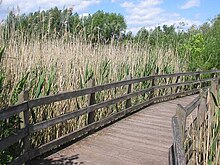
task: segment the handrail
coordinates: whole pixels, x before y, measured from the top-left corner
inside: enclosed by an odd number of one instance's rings
[[[220,73],[220,70],[213,70],[209,71],[204,71],[192,72],[178,73],[172,74],[156,75],[139,78],[126,80],[111,83],[107,84],[100,85],[88,88],[78,90],[70,92],[65,92],[58,94],[50,96],[47,96],[36,99],[29,101],[29,107],[31,108],[45,104],[48,104],[57,101],[59,101],[72,98],[81,96],[106,90],[122,86],[125,86],[131,84],[139,83],[144,81],[148,81],[153,79],[177,77],[178,76],[189,76],[201,74],[205,74],[212,73],[212,74],[216,73]]]
[[[173,145],[170,147],[169,152],[169,164],[172,165],[185,165],[188,161],[185,154],[184,147],[185,136],[186,128],[186,119],[198,106],[198,110],[197,115],[193,122],[197,122],[199,126],[200,125],[204,122],[205,118],[204,117],[205,111],[207,111],[207,107],[206,105],[207,101],[207,97],[209,89],[204,91],[200,91],[200,95],[194,99],[194,100],[184,107],[180,105],[177,106],[176,114],[172,117],[173,138]],[[218,89],[218,85],[219,77],[217,77],[212,81],[211,85],[211,89],[214,94]]]
[[[197,93],[198,93],[202,85],[195,85],[213,81],[213,74],[217,74],[220,73],[220,70],[212,70],[210,71],[206,71],[178,73],[173,74],[157,75],[121,81],[108,84],[100,85],[78,90],[74,91],[60,93],[55,95],[47,96],[35,99],[30,100],[24,99],[22,103],[0,110],[0,120],[7,119],[14,115],[19,113],[24,112],[25,118],[24,128],[20,130],[22,130],[16,138],[12,135],[6,138],[0,140],[0,146],[5,145],[2,143],[6,142],[8,143],[4,147],[0,148],[0,151],[3,150],[17,141],[24,138],[25,142],[25,152],[21,156],[14,160],[14,164],[18,163],[24,162],[61,145],[85,134],[120,118],[132,112],[134,112],[153,103],[159,102]],[[116,104],[121,101],[126,101],[125,109],[122,110],[101,120],[94,122],[94,118],[89,121],[86,126],[43,145],[37,148],[31,149],[30,144],[29,138],[32,133],[36,132],[54,125],[68,120],[74,118],[78,117],[86,113],[91,117],[94,117],[94,115],[90,115],[95,112],[95,110],[106,107],[113,104]],[[49,104],[55,102],[74,98],[87,95],[91,96],[89,104],[87,107],[55,117],[51,119],[40,122],[33,124],[28,124],[29,113],[30,109],[43,105]],[[95,98],[95,93],[105,90],[117,88],[116,87],[126,86],[128,90],[127,89],[127,94],[108,100],[96,103]],[[204,74],[209,74],[209,78],[199,79],[189,81],[177,82],[180,80],[180,76],[193,76],[202,75]],[[132,85],[138,83],[146,81],[150,81],[151,85],[149,88],[136,91],[132,91]],[[137,96],[144,95],[142,94],[146,94],[150,97],[145,101],[136,105],[132,105],[130,99]],[[160,79],[168,78],[172,78],[176,76],[175,83],[170,83],[162,84],[155,85],[155,80],[157,81]],[[177,89],[175,90],[170,90],[166,95],[158,96],[154,95],[155,91],[168,88],[173,89],[173,88]],[[192,88],[185,91],[176,90],[180,88],[181,87],[188,86]]]
[[[190,72],[180,73],[170,74],[158,75],[150,76],[139,78],[127,80],[100,85],[88,88],[73,91],[69,92],[64,92],[53,95],[40,97],[41,98],[33,99],[28,101],[28,108],[31,108],[55,102],[73,98],[86,95],[93,93],[99,92],[101,91],[110,89],[131,84],[139,83],[145,81],[162,78],[168,78],[182,76],[189,76],[202,74],[206,74],[210,73],[215,74],[220,73],[220,70],[211,70],[209,71],[204,71]],[[27,104],[23,103],[22,104],[24,105],[19,104],[14,106],[10,106],[4,109],[0,110],[0,120],[2,120],[9,117],[21,112],[27,109]],[[201,81],[195,81],[195,83],[199,83]]]

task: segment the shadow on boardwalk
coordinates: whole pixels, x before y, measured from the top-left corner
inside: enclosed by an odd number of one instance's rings
[[[40,159],[35,159],[35,160],[31,162],[31,164],[36,165],[46,165],[44,164],[49,165],[84,165],[84,162],[78,161],[79,157],[79,154],[74,154],[76,155],[69,156],[63,155],[59,155],[57,158],[56,156],[52,158],[44,159],[38,158]]]

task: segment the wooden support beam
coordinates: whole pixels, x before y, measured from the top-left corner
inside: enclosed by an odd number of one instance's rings
[[[95,92],[90,94],[89,93],[88,100],[88,106],[90,106],[96,103],[95,96]],[[95,111],[92,111],[88,113],[88,124],[90,124],[94,122],[95,120]],[[91,79],[90,82],[90,87],[94,87],[95,85],[95,79]]]
[[[27,109],[19,114],[20,117],[22,122],[20,125],[20,127],[25,129],[26,127],[27,132],[27,136],[23,138],[23,153],[29,152],[30,148],[31,144],[30,146],[30,141],[29,126],[30,122],[29,124],[29,119],[30,115],[29,112],[29,108],[27,108]],[[28,101],[29,99],[29,94],[27,90],[26,91],[22,91],[22,93],[20,93],[18,97],[18,101],[21,103],[25,101]],[[24,164],[27,165],[31,164],[30,163],[30,161],[28,161]]]
[[[180,78],[180,76],[177,76],[175,83],[178,83]],[[181,87],[177,86],[175,92],[176,93],[180,92],[179,91],[179,88]]]
[[[181,131],[178,123],[179,123],[177,118],[179,117],[175,116],[173,117],[172,118],[172,122],[174,143],[173,147],[174,151],[175,159],[175,165],[186,165],[185,154],[183,147],[183,141],[181,137]]]
[[[205,119],[205,114],[207,110],[207,103],[206,105],[207,101],[207,92],[205,92],[201,90],[200,93],[200,102],[198,106],[197,119],[197,123],[199,128],[204,121]]]
[[[126,100],[126,103],[125,108],[127,108],[131,107],[132,103],[131,105],[131,98],[130,98]],[[129,84],[127,90],[127,94],[130,94],[132,90],[132,84]],[[131,76],[129,76],[128,75],[127,80],[130,80],[131,78]]]
[[[185,136],[186,120],[187,115],[187,111],[182,105],[178,104],[177,103],[177,107],[176,114],[178,123],[181,135],[182,140],[184,140],[181,142],[184,142]]]

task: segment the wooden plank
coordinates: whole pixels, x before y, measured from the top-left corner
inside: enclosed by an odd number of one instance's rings
[[[200,96],[197,96],[192,102],[188,104],[185,108],[187,110],[187,114],[185,115],[189,116],[195,108],[199,105],[200,101]]]
[[[155,95],[155,89],[152,87],[155,87],[155,80],[156,82],[155,78],[152,78],[151,83],[151,88],[153,88],[149,94],[149,98],[152,99]],[[156,75],[154,72],[153,75]]]
[[[179,83],[178,82],[180,78],[180,76],[177,76],[175,83]],[[179,89],[179,87],[176,87],[175,92],[176,93],[178,93]]]
[[[163,154],[165,153],[167,153],[167,147],[170,143],[171,145],[171,141],[165,145],[160,145],[164,143],[160,141],[158,144],[158,141],[155,143],[150,140],[151,139],[140,137],[136,137],[136,138],[124,135],[122,135],[119,131],[119,133],[114,131],[117,129],[111,129],[115,127],[113,126],[111,127],[103,133],[102,137],[99,137],[98,141],[97,143],[95,139],[95,143],[99,145],[99,142],[101,142],[100,146],[106,146],[109,144],[114,146],[118,146],[120,148],[124,148],[128,149],[132,147],[132,151],[138,151],[143,153],[152,154],[156,154],[151,152],[154,151],[156,151],[158,155],[156,156],[161,156],[163,155],[163,157],[168,158]],[[133,134],[136,135],[136,127],[134,127],[133,130]],[[147,132],[144,134],[148,134]],[[165,140],[169,140],[171,139],[167,139]],[[92,145],[94,144],[93,142]]]
[[[48,99],[51,97],[49,96],[47,97],[43,97],[39,100],[31,100],[27,102],[10,107],[7,108],[0,111],[0,120],[2,120],[11,117],[11,116],[19,113],[28,109],[28,105],[31,108],[35,107],[33,106],[43,105],[45,103],[44,99]],[[169,84],[167,85],[159,86],[151,88],[148,88],[150,89],[145,92],[157,89],[172,87],[184,85],[189,85],[195,83],[199,83],[197,82],[187,82],[185,83]],[[204,79],[203,82],[208,81],[214,80],[213,79],[213,78],[211,79]],[[57,98],[60,96],[56,95],[54,95],[54,97],[57,96]],[[62,93],[67,95],[69,94],[67,93]],[[51,96],[52,98],[53,101],[53,96]],[[74,92],[78,92],[80,91],[76,91]],[[62,99],[63,98],[58,99],[58,100]],[[51,103],[50,100],[49,103]],[[42,102],[40,101],[43,100]],[[46,102],[48,103],[47,100]],[[88,89],[90,89],[89,87]],[[68,98],[70,98],[69,96]],[[36,101],[38,102],[35,102]]]
[[[26,129],[27,131],[27,136],[26,136],[22,139],[23,143],[23,153],[24,153],[30,150],[30,145],[31,147],[30,141],[29,126],[29,118],[30,116],[29,111],[29,107],[28,109],[20,113],[19,115],[22,122],[20,126],[22,128],[28,128]],[[26,91],[22,91],[18,96],[18,101],[21,103],[25,101],[28,101],[29,99],[29,94],[28,90],[24,90]],[[24,163],[26,164],[24,165],[29,165],[30,163],[30,161],[28,161]]]
[[[219,86],[218,82],[218,78],[219,77],[215,78],[214,79],[211,83],[211,91],[217,100],[218,96],[218,92]]]
[[[28,109],[28,102],[24,102],[24,103],[12,106],[10,106],[4,109],[0,110],[0,120],[3,120],[9,118],[14,115],[19,113]]]
[[[45,96],[37,99],[30,100],[29,103],[29,107],[32,108],[38,106],[52,103],[58,101],[69,99],[89,94],[98,92],[109,89],[127,85],[141,82],[143,81],[147,81],[152,79],[155,78],[155,79],[168,77],[172,77],[184,75],[193,75],[198,74],[198,72],[186,72],[186,73],[169,74],[165,75],[160,75],[145,77],[136,79],[126,80],[109,84],[106,84],[97,86],[90,88],[83,89],[75,91],[68,92],[64,92],[59,94],[49,96]],[[205,79],[203,80],[194,82],[194,84],[196,83],[208,81],[211,81],[212,79]],[[206,72],[203,73],[209,73],[208,71]],[[218,71],[215,72],[220,72],[220,70]],[[210,72],[210,73],[214,73],[212,72],[214,71]]]
[[[199,74],[203,74],[220,73],[220,70],[210,70],[212,71],[198,72],[193,72],[177,73],[173,74],[157,75],[140,78],[133,79],[116,82],[109,84],[105,84],[97,86],[90,88],[83,89],[75,91],[59,93],[59,94],[48,96],[46,96],[39,98],[31,100],[28,102],[29,106],[29,108],[32,108],[38,106],[52,103],[58,101],[69,99],[85,95],[96,92],[100,92],[100,91],[118,87],[127,85],[137,83],[154,79],[164,78],[169,77],[184,76],[186,75],[191,76]],[[13,115],[21,112],[27,109],[27,103],[23,103],[15,106],[13,106],[0,110],[0,120],[2,120],[8,118]],[[202,81],[200,82],[204,82],[206,81]]]
[[[26,128],[22,128],[24,129],[21,129],[11,135],[6,138],[1,139],[0,142],[0,151],[1,151],[5,149],[17,142],[21,139],[28,135],[27,129]]]
[[[29,160],[30,156],[29,158],[29,152],[25,152],[24,154],[14,159],[13,162],[9,163],[9,165],[20,165],[24,163],[28,160]]]
[[[202,85],[201,81],[200,83],[194,85],[194,88],[196,88],[200,87],[201,89],[201,83]],[[196,79],[196,80],[200,80],[200,73],[199,73],[195,75]]]
[[[62,160],[69,160],[73,155],[79,154],[77,159],[72,162],[77,163],[84,162],[85,164],[88,162],[92,162],[95,164],[99,164],[100,157],[104,159],[102,164],[109,164],[113,163],[107,160],[114,159],[119,160],[119,158],[128,158],[125,160],[120,159],[120,163],[119,161],[118,164],[127,164],[127,161],[131,161],[135,164],[168,164],[168,150],[172,142],[172,139],[170,139],[170,143],[165,146],[159,140],[157,143],[151,143],[151,139],[145,138],[136,134],[136,127],[141,133],[143,129],[133,125],[133,121],[148,121],[147,117],[141,119],[135,115],[144,113],[143,112],[151,114],[152,111],[157,110],[158,107],[171,112],[175,109],[176,105],[171,103],[172,104],[165,103],[161,103],[156,106],[152,106],[130,116],[106,128],[101,130],[95,134],[85,138],[83,140],[79,141],[56,153],[46,158],[45,165],[48,160],[52,160],[53,163],[57,163],[60,162],[64,164],[67,162]],[[130,138],[130,136],[120,135],[120,130],[118,131],[119,133],[114,133],[114,130],[118,128],[122,124],[127,127],[132,126],[130,133],[131,133],[133,129],[133,134],[135,137]],[[155,161],[158,157],[157,153],[161,153],[160,161]],[[97,152],[100,154],[95,158],[92,153],[97,154]],[[147,136],[150,135],[151,130],[148,135],[147,127],[145,130]],[[161,138],[168,139],[164,136],[160,136],[154,135]],[[190,102],[191,97],[187,97],[188,102]],[[130,123],[124,122],[129,120],[133,119]],[[172,137],[172,133],[170,129],[169,135],[170,133],[170,138]],[[141,155],[135,151],[140,151]],[[112,135],[116,136],[118,137],[112,137]],[[135,161],[132,159],[136,157]],[[116,157],[110,157],[114,155]],[[149,159],[153,161],[149,162]],[[169,118],[171,119],[172,114]],[[102,157],[104,154],[105,158]],[[163,121],[166,119],[162,119]],[[156,148],[154,145],[156,144]],[[159,146],[163,146],[162,148]],[[156,109],[153,108],[156,107]]]
[[[174,84],[169,84],[158,86],[154,86],[149,88],[145,90],[138,91],[131,94],[122,96],[123,97],[119,97],[116,99],[120,99],[118,101],[114,101],[114,99],[110,100],[109,99],[109,103],[108,105],[108,101],[105,106],[107,106],[118,102],[121,101],[126,100],[124,99],[128,99],[132,97],[133,97],[146,93],[150,92],[157,89],[167,88],[179,86],[186,85],[192,85],[201,81],[203,81],[204,82],[213,80],[213,78],[209,78],[207,79],[195,81],[186,82]],[[102,107],[98,107],[100,108],[104,107],[104,106],[100,106]],[[29,103],[29,107],[30,105],[32,103]],[[30,100],[30,102],[32,101],[34,100]],[[103,104],[105,102],[104,100]],[[31,108],[33,106],[32,104]]]
[[[157,89],[170,88],[179,86],[188,85],[192,85],[196,84],[200,82],[206,82],[214,80],[214,78],[208,78],[206,79],[198,80],[194,81],[184,82],[172,84],[169,84],[157,86],[152,87],[151,91]]]
[[[173,134],[174,142],[174,147],[175,163],[177,165],[186,165],[185,154],[183,147],[183,142],[181,136],[181,132],[179,127],[178,122],[177,116],[174,116],[172,119]]]
[[[90,124],[94,122],[95,120],[95,111],[90,111],[88,114],[88,124]],[[95,97],[95,93],[91,93],[90,95],[89,93],[89,99],[88,97],[89,103],[88,101],[88,106],[94,105],[96,102]],[[92,79],[90,82],[90,86],[93,87],[95,86],[95,79]]]
[[[40,122],[32,126],[31,130],[30,128],[31,133],[33,133],[42,129],[44,129],[53,125],[57,124],[61,122],[63,122],[72,118],[80,116],[86,113],[89,113],[96,110],[119,102],[119,101],[123,101],[132,97],[134,97],[148,92],[152,89],[145,89],[147,90],[143,90],[129,94],[124,95],[120,97],[113,99],[101,102],[102,103],[95,104],[88,107],[83,108],[76,111],[70,112],[56,117],[51,119]]]
[[[75,91],[67,92],[65,92],[58,94],[50,96],[47,96],[32,100],[29,103],[30,108],[31,108],[42,105],[47,104],[49,104],[58,101],[69,99],[76,97],[77,97],[93,93],[99,92],[104,90],[108,90],[109,89],[118,87],[127,85],[144,81],[150,80],[152,78],[150,77],[146,77],[144,78],[143,78],[127,80],[122,81],[109,84],[107,84],[96,86],[91,88],[87,88]]]
[[[124,136],[127,138],[123,139],[124,138],[121,139],[115,138],[110,135],[109,135],[104,138],[108,139],[106,140],[103,138],[99,138],[99,140],[94,140],[92,144],[91,142],[88,147],[85,145],[81,146],[84,148],[88,148],[95,152],[99,152],[103,155],[104,154],[115,156],[119,158],[122,157],[126,157],[131,160],[135,158],[136,157],[137,159],[148,160],[153,157],[152,161],[153,160],[156,161],[155,157],[157,156],[158,158],[157,160],[163,161],[167,159],[167,154],[165,154],[167,150],[164,152],[165,151],[161,151],[156,148],[151,147],[151,150],[148,148],[147,147],[145,139],[141,140],[141,138],[139,138],[137,139],[142,141],[140,143],[132,141],[129,138],[129,136]],[[138,144],[131,150],[130,148],[133,144],[134,147],[134,144]],[[148,162],[146,161],[144,162],[147,162],[143,164],[145,164]],[[120,162],[119,162],[119,165],[122,163]],[[113,135],[115,135],[114,132]],[[140,145],[141,143],[142,145],[142,146]],[[138,155],[138,159],[137,157]]]
[[[99,121],[95,122],[80,129],[70,133],[66,135],[54,140],[31,151],[30,156],[31,159],[42,154],[51,150],[58,147],[59,146],[76,138],[81,136],[86,133],[100,127],[110,123],[111,122],[120,118],[127,114],[141,109],[155,102],[164,101],[164,99],[170,99],[174,98],[174,95],[168,95],[166,96],[162,96],[154,98],[150,100],[134,106],[128,108],[122,111],[116,113],[110,116]],[[190,91],[184,92],[183,92],[175,94],[176,98],[178,96],[180,96],[193,93],[197,91],[198,91],[198,89]]]
[[[132,103],[131,102],[131,98],[130,98],[126,100],[125,108],[127,108],[131,107]],[[127,94],[130,94],[132,90],[132,84],[129,84],[127,88]],[[131,76],[129,76],[128,75],[127,80],[130,80],[131,78]]]
[[[164,88],[172,86],[176,86],[185,84],[189,84],[189,82],[187,82],[186,83],[170,84],[161,86],[157,86],[153,87],[143,90],[131,93],[132,94],[127,94],[117,98],[105,101],[102,102],[91,106],[80,109],[76,111],[67,113],[56,117],[48,120],[43,121],[32,126],[30,130],[31,133],[33,133],[42,129],[44,129],[59,123],[82,115],[86,113],[89,113],[96,110],[119,102],[119,101],[123,101],[127,99],[129,99],[136,96],[150,92],[153,88],[156,89]],[[176,94],[173,94],[174,98],[176,97]],[[194,83],[192,82],[190,82],[190,83]]]
[[[120,138],[125,139],[127,138],[132,140],[139,139],[145,139],[146,142],[149,141],[156,146],[157,145],[159,147],[166,146],[170,144],[172,140],[171,141],[172,137],[170,133],[172,131],[170,130],[165,129],[160,129],[160,127],[144,127],[147,125],[134,124],[133,126],[133,123],[129,123],[129,126],[122,126],[114,128],[114,127],[110,129],[115,133],[111,134],[110,132],[109,136],[114,137],[112,136]],[[160,144],[158,145],[158,140],[159,141],[163,144]],[[133,133],[134,129],[136,129],[135,134]]]
[[[29,124],[29,109],[27,108],[26,110],[20,113],[19,112],[20,121],[21,119],[20,128],[24,128],[25,126]],[[29,96],[28,91],[22,91],[18,96],[18,102],[22,104],[24,102],[29,100]]]
[[[173,148],[173,144],[169,149],[169,159],[168,157],[169,161],[169,165],[174,165],[174,161],[175,162],[173,154],[174,154],[173,151],[174,153]]]
[[[182,105],[178,104],[177,105],[176,116],[177,118],[180,131],[182,140],[184,141],[185,137],[186,120],[186,115],[187,111]]]
[[[206,96],[207,92],[201,91],[200,94],[200,101],[197,114],[197,119],[198,129],[204,121],[205,119],[205,114],[207,110],[207,104],[206,106],[207,98]]]
[[[30,157],[33,158],[42,154],[59,146],[76,138],[81,136],[86,133],[95,129],[101,126],[103,126],[119,118],[132,111],[134,111],[143,107],[150,104],[150,102],[146,102],[135,106],[133,106],[123,111],[118,112],[110,116],[99,121],[93,123],[85,127],[70,133],[66,135],[52,141],[35,149],[31,152]]]
[[[193,83],[191,82],[180,83],[174,84],[165,85],[156,87],[149,88],[148,90],[151,91],[156,89],[167,88],[174,86],[175,88],[175,86],[179,86],[184,84],[191,85],[191,83],[194,84],[194,83],[198,83],[197,81],[193,81]],[[181,94],[179,93],[176,95],[169,95],[169,97],[166,96],[160,97],[155,98],[149,101],[149,103],[157,102],[159,101],[163,101],[171,98],[175,98],[175,96],[179,96]],[[209,79],[205,79],[200,81],[200,82],[204,82],[212,80],[211,79],[211,78]],[[13,107],[15,107],[14,111],[17,111],[16,106]],[[1,110],[0,112],[0,118],[1,116]],[[169,77],[171,76],[173,75],[169,75]],[[138,81],[140,80],[139,78]],[[163,74],[162,76],[164,76]],[[157,76],[156,78],[158,78]],[[139,90],[138,92],[140,92]],[[187,92],[189,92],[188,90]],[[17,106],[19,106],[18,104]]]

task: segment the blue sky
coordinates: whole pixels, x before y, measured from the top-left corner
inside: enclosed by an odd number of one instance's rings
[[[156,26],[165,24],[170,25],[174,25],[178,26],[179,22],[185,22],[186,25],[185,28],[189,27],[193,25],[200,25],[205,22],[213,18],[220,13],[220,0],[129,0],[131,1],[125,0],[1,0],[0,11],[0,20],[4,19],[9,11],[13,10],[17,13],[27,13],[36,11],[41,10],[46,10],[56,6],[61,9],[66,8],[73,8],[73,12],[77,12],[81,15],[87,15],[88,13],[92,14],[98,10],[103,10],[107,12],[113,12],[122,14],[124,16],[128,26],[128,31],[137,32],[141,27],[152,28]]]

